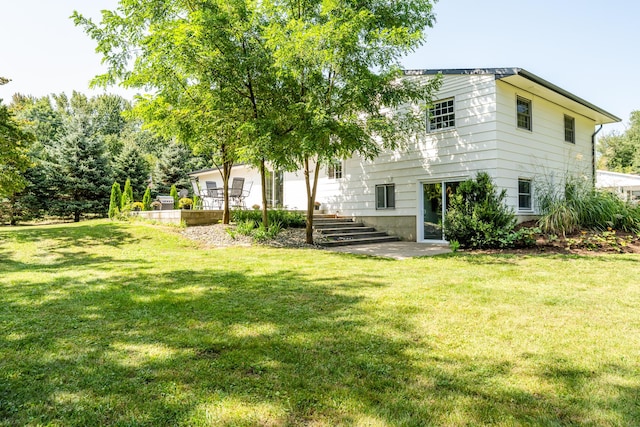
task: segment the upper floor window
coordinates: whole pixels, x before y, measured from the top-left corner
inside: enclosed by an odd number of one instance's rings
[[[532,199],[531,184],[531,180],[527,179],[518,179],[518,210],[532,210]]]
[[[566,142],[575,143],[575,119],[572,117],[565,115],[564,116],[564,138]]]
[[[343,162],[340,160],[334,160],[328,165],[327,170],[328,178],[331,179],[339,179],[343,178]]]
[[[525,129],[531,131],[532,129],[531,101],[525,98],[517,97],[517,124],[518,128]]]
[[[381,185],[376,185],[375,189],[376,191],[375,195],[376,201],[376,209],[390,209],[395,208],[395,184],[383,184]]]
[[[428,110],[428,132],[455,127],[455,122],[454,99],[452,98],[447,99],[434,102],[432,107]]]

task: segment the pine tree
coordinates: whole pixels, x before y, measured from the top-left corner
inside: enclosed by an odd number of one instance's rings
[[[190,163],[191,154],[189,150],[179,144],[171,143],[163,150],[154,170],[154,189],[160,194],[167,194],[173,184],[180,188],[189,188],[190,185],[187,173],[191,170]]]
[[[97,214],[103,214],[108,211],[109,194],[111,177],[108,171],[103,140],[93,132],[90,117],[84,114],[76,114],[66,120],[64,127],[65,135],[52,150],[51,160],[48,166],[51,186],[50,191],[52,199],[50,210],[52,214],[61,216],[72,215],[75,222],[79,221],[82,214],[92,213]]]
[[[120,152],[115,158],[112,166],[115,179],[120,182],[125,182],[128,178],[131,182],[131,185],[134,197],[139,200],[148,185],[150,172],[150,168],[148,163],[143,156],[142,152],[133,139],[128,139]]]
[[[111,219],[117,216],[120,210],[122,195],[120,185],[116,180],[112,186],[109,206],[108,213],[108,217]]]

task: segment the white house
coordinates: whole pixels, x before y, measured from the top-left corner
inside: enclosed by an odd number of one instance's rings
[[[498,186],[507,190],[508,202],[520,219],[525,220],[536,214],[535,195],[536,182],[561,183],[567,173],[593,182],[595,175],[594,146],[596,126],[621,121],[618,117],[521,68],[495,68],[487,69],[406,70],[406,78],[429,79],[442,73],[442,86],[434,99],[425,121],[425,132],[418,135],[409,147],[383,153],[371,162],[354,156],[321,171],[316,200],[320,202],[323,211],[350,217],[410,241],[438,242],[444,240],[441,220],[447,207],[447,196],[459,182],[473,177],[480,171],[488,172]],[[306,209],[306,191],[302,173],[284,173],[275,171],[270,174],[267,191],[271,204],[292,209]],[[242,177],[253,184],[245,205],[261,204],[261,189],[258,171],[241,164],[233,169],[232,177]],[[221,177],[217,170],[194,171],[191,176],[198,179],[204,188],[204,181],[216,181],[220,187]]]
[[[596,187],[605,190],[610,191],[616,194],[624,200],[634,202],[640,201],[640,176],[631,174],[620,173],[608,171],[598,170],[597,172]]]

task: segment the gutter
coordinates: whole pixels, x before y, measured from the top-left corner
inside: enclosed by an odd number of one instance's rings
[[[597,134],[602,130],[603,126],[604,125],[600,124],[598,129],[593,133],[591,137],[592,149],[592,183],[594,189],[596,186],[596,155],[595,139]]]

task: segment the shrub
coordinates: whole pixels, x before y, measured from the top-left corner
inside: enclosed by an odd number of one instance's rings
[[[121,206],[120,204],[121,211],[123,211],[127,208],[129,208],[129,205],[134,202],[133,192],[130,179],[127,179],[122,193]]]
[[[517,239],[513,234],[517,220],[512,210],[508,208],[504,202],[506,195],[506,190],[498,191],[490,176],[485,172],[479,172],[474,180],[468,180],[461,183],[451,197],[450,202],[445,218],[445,233],[447,240],[457,240],[461,247],[476,248],[497,248],[512,247]]]
[[[150,188],[147,187],[143,196],[142,202],[144,211],[148,211],[151,210],[151,192]]]
[[[610,228],[631,232],[640,232],[640,208],[629,204],[612,193],[595,189],[588,182],[569,176],[566,180],[563,190],[559,191],[551,185],[543,186],[537,190],[538,196],[538,203],[541,215],[538,223],[543,232],[550,234],[571,234],[582,228],[602,231]]]
[[[109,205],[108,212],[108,217],[111,219],[115,218],[118,214],[120,210],[121,206],[122,193],[120,188],[120,184],[118,182],[114,182],[112,186]]]
[[[174,200],[174,209],[178,209],[179,207],[179,197],[177,189],[175,184],[171,186],[170,191],[170,195]]]
[[[180,209],[190,209],[193,205],[193,201],[191,198],[185,197],[180,199],[179,200],[178,205]]]
[[[282,228],[301,228],[306,226],[306,219],[303,213],[288,211],[280,209],[272,209],[267,212],[269,224],[279,223]],[[262,212],[259,210],[236,210],[231,213],[232,220],[237,223],[249,220],[253,220],[257,225],[262,223]]]

